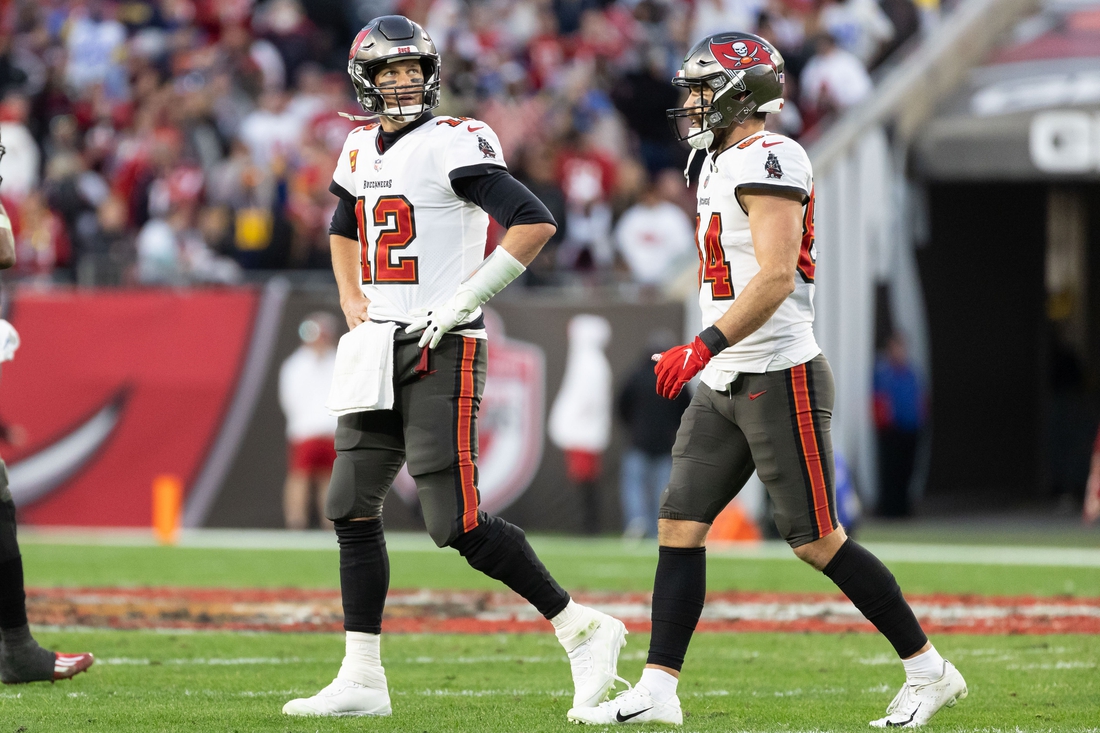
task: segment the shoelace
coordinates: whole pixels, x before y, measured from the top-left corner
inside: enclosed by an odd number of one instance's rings
[[[626,689],[621,691],[615,695],[615,697],[601,704],[601,706],[605,705],[610,706],[617,705],[622,701],[619,699],[634,691],[634,688],[629,681],[617,675],[615,675],[613,679],[617,682],[621,682],[626,685]],[[616,682],[613,682],[611,689],[614,690],[616,686]]]
[[[577,681],[585,679],[591,674],[593,665],[592,656],[588,650],[592,642],[590,638],[566,654],[570,660],[573,673],[574,680]],[[578,666],[572,666],[575,661]]]
[[[331,696],[339,693],[350,686],[358,686],[357,683],[348,680],[337,678],[331,683],[318,693],[317,697],[326,696]]]
[[[887,714],[888,716],[894,713],[908,703],[912,686],[907,682],[901,689],[887,709]]]

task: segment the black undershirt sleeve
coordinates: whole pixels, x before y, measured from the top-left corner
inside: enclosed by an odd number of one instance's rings
[[[355,203],[345,198],[340,198],[331,220],[329,228],[329,234],[336,234],[354,240],[358,237],[358,227],[355,212]]]
[[[556,226],[556,222],[548,209],[534,194],[502,167],[493,165],[477,165],[456,169],[450,173],[452,190],[460,197],[480,207],[502,226],[508,228],[513,226],[546,223]]]

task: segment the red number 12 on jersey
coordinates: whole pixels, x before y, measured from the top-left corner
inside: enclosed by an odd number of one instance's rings
[[[372,210],[373,223],[378,227],[385,227],[379,231],[376,241],[373,272],[368,253],[364,199],[358,198],[355,209],[358,226],[358,236],[361,252],[362,282],[379,284],[388,283],[416,284],[419,278],[417,257],[399,257],[393,262],[391,252],[409,246],[415,238],[416,232],[413,206],[403,195],[379,197]]]

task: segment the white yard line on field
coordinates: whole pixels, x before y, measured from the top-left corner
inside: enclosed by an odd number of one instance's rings
[[[1100,548],[1079,548],[891,543],[868,543],[867,547],[885,562],[1026,566],[1100,567]],[[337,551],[337,545],[334,533],[319,530],[292,532],[279,530],[239,529],[186,529],[181,532],[179,546],[188,548],[233,549],[310,550]],[[138,528],[112,528],[20,527],[20,541],[29,544],[97,545],[106,546],[153,546],[157,543],[150,530]],[[587,556],[598,550],[604,562],[612,562],[617,558],[656,558],[656,542],[535,536],[530,539],[541,556]],[[779,541],[708,546],[708,556],[724,558],[797,560],[785,542]],[[425,533],[387,532],[387,545],[390,552],[441,552]]]
[[[245,658],[186,658],[164,659],[117,657],[97,658],[97,663],[101,665],[140,666],[223,666],[303,664],[323,662],[331,660],[300,658],[296,657],[286,658],[269,658],[265,657]]]

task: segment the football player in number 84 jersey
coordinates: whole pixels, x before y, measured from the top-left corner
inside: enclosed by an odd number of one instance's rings
[[[342,308],[351,329],[369,320],[395,323],[393,409],[354,412],[340,416],[335,441],[336,453],[325,513],[333,521],[339,544],[346,654],[336,679],[313,697],[293,700],[282,708],[285,714],[330,716],[389,715],[392,709],[380,653],[380,632],[390,573],[381,520],[382,502],[403,463],[415,479],[428,532],[437,545],[454,547],[473,567],[502,582],[533,604],[551,623],[570,660],[575,688],[573,705],[582,709],[602,702],[614,684],[617,660],[627,630],[619,620],[573,602],[540,562],[521,529],[479,510],[477,483],[477,413],[486,375],[486,338],[480,306],[525,270],[555,230],[553,218],[539,200],[508,173],[499,141],[487,124],[473,119],[433,116],[439,97],[439,57],[433,42],[420,26],[399,15],[374,19],[354,39],[347,66],[361,106],[378,119],[349,133],[329,188],[340,200],[329,231],[332,257]],[[489,214],[508,230],[499,247],[487,258],[483,258]]]
[[[678,137],[706,153],[698,188],[697,243],[700,255],[699,284],[704,329],[692,342],[655,356],[659,393],[673,399],[697,373],[702,382],[684,415],[673,450],[673,469],[659,512],[659,557],[653,592],[651,644],[640,684],[598,707],[570,710],[569,719],[592,724],[683,722],[676,689],[687,648],[702,610],[705,596],[705,539],[712,522],[756,470],[773,500],[776,525],[798,557],[829,577],[892,644],[906,668],[906,682],[875,727],[916,727],[968,694],[961,674],[932,647],[889,570],[868,551],[847,537],[837,520],[830,429],[833,398],[832,373],[812,334],[815,263],[813,179],[809,158],[796,141],[765,130],[765,115],[782,109],[783,59],[770,43],[752,34],[728,33],[706,37],[689,52],[673,83],[687,90],[686,104],[667,113]]]

